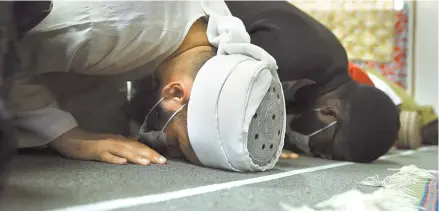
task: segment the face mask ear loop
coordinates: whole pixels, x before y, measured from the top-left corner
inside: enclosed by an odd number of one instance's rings
[[[163,96],[150,110],[145,117],[145,120],[147,120],[150,114],[159,104],[164,98]]]
[[[333,122],[323,128],[312,133],[307,136],[310,137],[315,135],[323,131],[336,124],[338,122],[336,121]]]
[[[180,107],[168,120],[164,126],[161,131],[163,132],[164,130],[170,122],[177,114],[178,113],[181,111],[186,104],[186,103]]]
[[[150,110],[147,114],[144,119],[144,122],[140,128],[142,129],[147,126],[147,122],[149,121],[147,121],[150,114],[158,105],[164,98],[163,96]]]

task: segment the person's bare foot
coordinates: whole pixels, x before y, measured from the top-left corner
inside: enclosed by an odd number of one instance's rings
[[[288,150],[282,150],[282,152],[280,156],[281,159],[295,159],[299,158],[299,155],[296,153],[292,152]]]

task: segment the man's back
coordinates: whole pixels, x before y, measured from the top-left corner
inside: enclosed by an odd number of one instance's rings
[[[310,16],[293,5],[285,1],[263,1],[259,2],[235,1],[227,1],[226,3],[233,15],[238,17],[243,20],[251,37],[252,43],[263,48],[275,58],[279,67],[278,73],[282,81],[292,81],[305,78],[315,81],[317,84],[326,86],[323,91],[334,89],[349,78],[347,73],[348,63],[347,55],[345,49],[331,31]]]
[[[80,2],[68,1],[55,1],[50,15],[26,35],[21,42],[26,66],[31,67],[33,72],[38,74],[52,72],[73,72],[96,75],[109,75],[123,73],[140,67],[152,62],[160,62],[178,48],[190,27],[195,20],[204,14],[199,1],[166,2],[144,1],[133,2],[89,1]],[[150,69],[154,68],[156,64],[151,64]],[[153,70],[144,70],[148,72]]]

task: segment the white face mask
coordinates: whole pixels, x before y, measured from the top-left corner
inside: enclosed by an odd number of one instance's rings
[[[139,141],[145,144],[155,150],[161,154],[167,151],[168,147],[167,139],[166,135],[164,131],[173,118],[181,111],[186,104],[182,105],[178,110],[171,114],[165,112],[158,106],[164,98],[161,98],[151,109],[146,116],[142,125],[139,131]],[[169,116],[169,118],[162,118],[159,116]],[[149,117],[153,115],[155,117]],[[167,121],[160,121],[165,120]]]
[[[311,154],[311,151],[309,145],[310,138],[328,129],[333,126],[338,122],[336,121],[335,121],[320,129],[307,135],[295,131],[290,128],[290,124],[293,119],[298,116],[291,115],[287,115],[287,128],[289,128],[286,132],[287,135],[291,143],[295,145],[301,150],[308,154]],[[314,109],[313,111],[317,112],[321,110],[322,109]]]

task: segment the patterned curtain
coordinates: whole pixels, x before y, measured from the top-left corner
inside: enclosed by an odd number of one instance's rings
[[[389,79],[405,88],[407,84],[407,67],[408,37],[409,33],[408,24],[409,7],[403,1],[391,0],[359,0],[355,1],[349,0],[290,0],[290,2],[303,10],[318,20],[329,28],[339,39],[346,49],[350,60],[361,67],[371,67],[379,71]],[[395,6],[400,8],[395,10]]]
[[[357,60],[351,61],[353,62],[361,67],[370,67],[380,71],[384,76],[403,87],[407,89],[407,75],[408,69],[407,65],[408,45],[408,37],[409,33],[408,22],[409,8],[405,7],[402,11],[398,11],[396,15],[397,17],[397,22],[395,26],[396,32],[396,44],[393,51],[392,56],[392,61],[388,62],[363,61]]]

